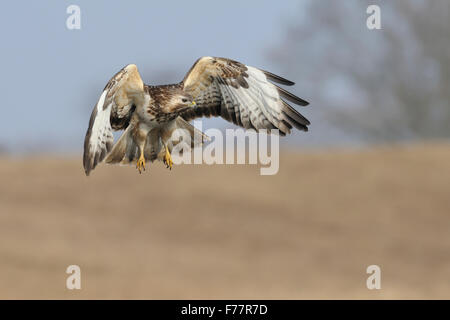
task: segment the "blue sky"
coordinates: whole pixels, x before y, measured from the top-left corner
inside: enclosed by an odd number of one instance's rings
[[[2,67],[4,76],[0,78],[2,93],[2,107],[3,121],[0,144],[10,150],[35,151],[47,149],[54,150],[76,150],[81,147],[91,110],[105,84],[114,73],[128,63],[137,63],[145,83],[179,81],[198,57],[208,55],[230,57],[248,64],[272,70],[276,68],[267,57],[267,51],[283,33],[286,21],[293,18],[302,4],[298,1],[207,1],[9,1],[3,4],[0,25],[2,44]],[[81,30],[70,30],[66,28],[67,8],[71,3],[81,7]],[[226,127],[226,122],[214,120],[209,125]]]
[[[309,147],[322,147],[357,146],[366,143],[359,135],[344,125],[339,128],[333,121],[333,114],[340,114],[342,108],[367,107],[361,91],[345,81],[350,77],[346,69],[334,69],[335,60],[357,57],[356,63],[363,61],[368,73],[372,74],[381,69],[386,49],[397,50],[383,47],[384,30],[368,31],[366,25],[367,14],[365,8],[371,1],[346,1],[344,6],[330,0],[319,3],[311,0],[258,1],[254,0],[207,1],[203,0],[181,1],[129,1],[51,0],[29,1],[18,0],[5,2],[0,13],[1,53],[3,74],[0,78],[2,122],[0,134],[0,149],[22,152],[60,152],[81,153],[90,113],[107,81],[126,64],[136,63],[146,84],[172,83],[180,81],[197,58],[208,55],[226,57],[285,76],[298,84],[288,89],[312,104],[300,110],[312,123],[307,134],[297,131],[281,140],[281,144],[302,148]],[[81,9],[81,30],[67,30],[67,6],[77,4]],[[385,5],[383,9],[385,28],[396,26],[398,22],[392,8]],[[222,119],[205,119],[203,128],[217,127],[222,129],[234,126]],[[379,115],[390,118],[391,108],[387,112],[375,105]],[[343,37],[336,35],[336,24],[343,27]],[[383,105],[387,105],[384,92],[380,92],[383,97]],[[373,115],[364,119],[372,123]],[[324,10],[323,14],[317,14],[317,10]]]

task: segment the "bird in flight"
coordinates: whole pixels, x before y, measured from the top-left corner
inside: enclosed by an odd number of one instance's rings
[[[304,131],[308,130],[309,121],[290,105],[286,101],[302,106],[309,105],[306,101],[296,96],[275,84],[293,86],[293,82],[271,73],[230,59],[211,57],[203,57],[198,59],[180,83],[168,85],[151,86],[143,83],[136,65],[130,63],[112,77],[105,87],[92,112],[84,144],[83,165],[87,176],[101,162],[109,163],[134,164],[140,173],[145,169],[146,161],[162,160],[168,168],[172,168],[173,162],[171,156],[172,147],[178,142],[171,136],[176,129],[182,129],[192,137],[200,133],[202,143],[207,137],[188,122],[193,119],[203,117],[221,117],[246,129],[278,129],[280,135],[288,135],[293,127]],[[114,146],[113,130],[125,130]]]

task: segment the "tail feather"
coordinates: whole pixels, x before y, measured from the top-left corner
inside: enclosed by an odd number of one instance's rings
[[[138,148],[134,142],[131,136],[131,130],[129,126],[127,128],[113,147],[111,151],[107,156],[104,163],[110,164],[114,164],[119,163],[123,164],[132,163],[136,158],[137,160]]]
[[[202,144],[207,141],[211,141],[211,139],[205,134],[200,130],[196,128],[186,120],[179,116],[176,120],[176,125],[178,128],[188,130],[191,136],[191,147],[197,146],[194,144],[196,143]]]
[[[195,147],[200,146],[205,142],[211,140],[208,136],[181,117],[179,116],[168,126],[161,130],[161,146],[164,144],[168,147],[170,153],[173,149],[173,148],[182,142],[186,143],[188,140],[191,144],[185,145],[180,149],[180,147],[178,151],[180,155],[185,151],[185,146],[191,149]],[[157,159],[161,159],[161,155],[164,153],[160,153]]]
[[[188,137],[182,135],[181,140],[179,136],[176,138],[172,133],[177,129],[183,129],[189,136],[191,144],[191,148],[202,144],[206,141],[210,141],[210,138],[191,124],[179,116],[172,124],[162,129],[155,128],[149,132],[144,149],[144,153],[145,159],[152,162],[157,159],[162,160],[162,155],[164,155],[163,143],[166,144],[171,153],[173,147]],[[133,164],[139,157],[138,147],[132,139],[130,126],[127,128],[113,147],[111,151],[106,157],[104,161],[108,164]]]

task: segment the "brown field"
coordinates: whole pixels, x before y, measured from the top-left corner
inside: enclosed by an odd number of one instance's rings
[[[0,162],[0,298],[63,298],[117,298],[158,299],[173,298],[213,299],[232,298],[258,299],[361,298],[378,299],[401,298],[450,298],[450,145],[378,148],[367,151],[335,151],[300,154],[282,153],[279,175],[259,176],[259,166],[179,166],[170,171],[161,164],[150,165],[146,173],[139,176],[132,167],[98,167],[88,179],[84,176],[80,159],[40,157],[21,159],[3,158]],[[70,291],[65,288],[67,265],[78,264],[82,271],[82,289]],[[366,266],[378,264],[382,270],[381,290],[367,290],[366,285]]]

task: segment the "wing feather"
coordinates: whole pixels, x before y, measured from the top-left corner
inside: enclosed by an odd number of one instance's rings
[[[293,85],[293,82],[269,72],[252,67],[230,59],[211,57],[203,57],[198,59],[182,81],[183,90],[192,95],[198,106],[181,114],[184,119],[189,120],[200,117],[219,116],[241,127],[258,129],[279,129],[282,135],[290,133],[290,129],[295,128],[306,131],[308,130],[309,121],[283,99],[301,106],[307,106],[308,102],[269,81],[284,85]]]
[[[128,65],[121,70],[108,82],[92,112],[87,131],[84,144],[83,166],[87,175],[101,162],[112,149],[114,140],[112,131],[125,129],[128,127],[131,115],[134,111],[134,98],[136,94],[143,93],[143,83],[135,65]]]

